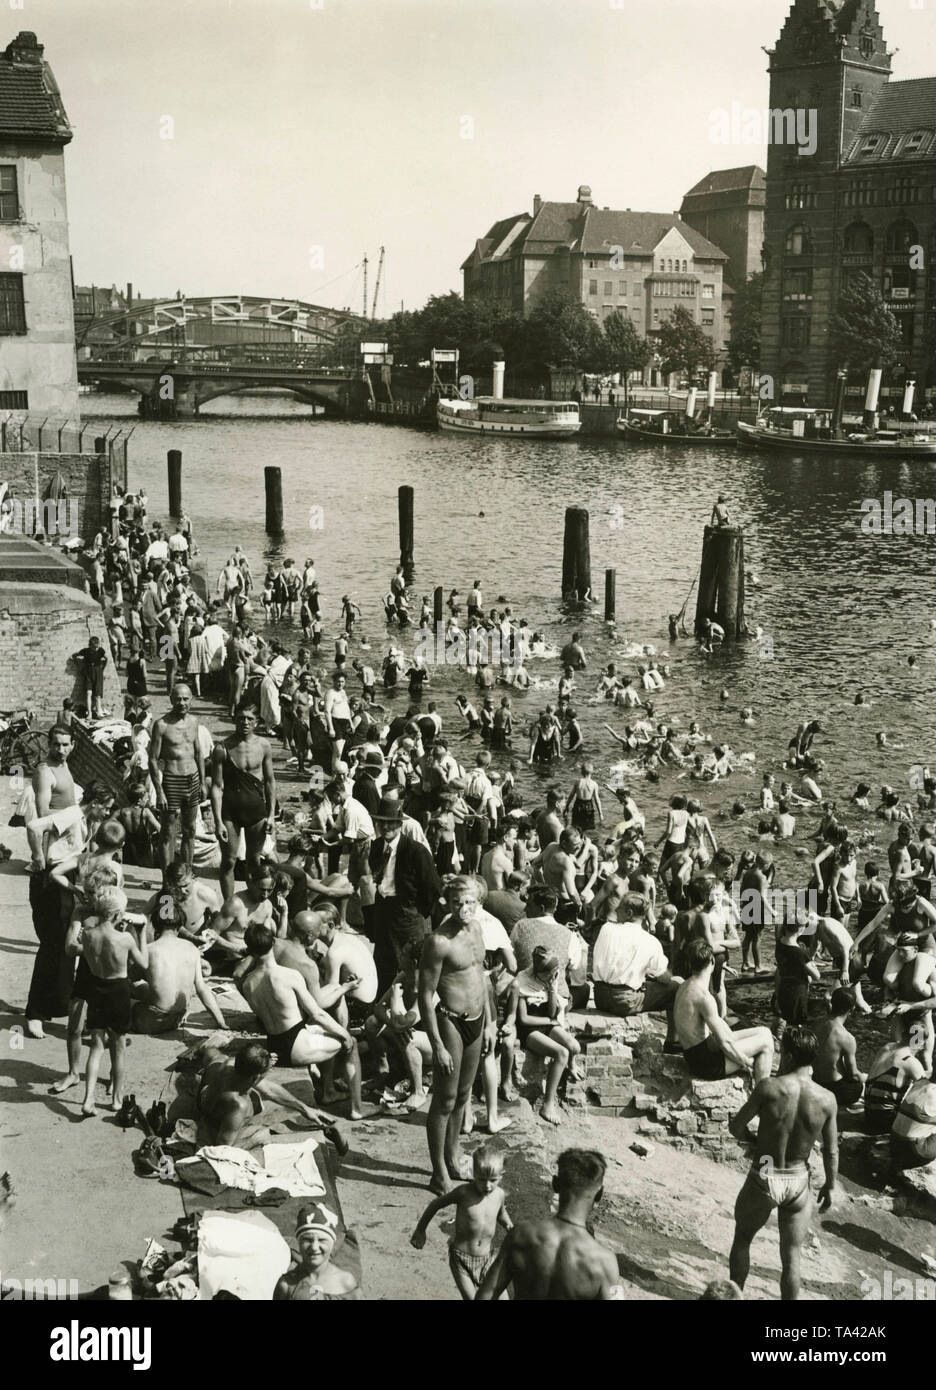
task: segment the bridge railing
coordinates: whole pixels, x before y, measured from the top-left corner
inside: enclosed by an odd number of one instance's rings
[[[0,453],[80,454],[93,455],[103,452],[108,455],[116,475],[126,477],[127,446],[133,428],[112,427],[102,434],[100,425],[83,425],[76,421],[63,421],[26,416],[21,413],[0,412]],[[103,449],[97,446],[103,440]]]

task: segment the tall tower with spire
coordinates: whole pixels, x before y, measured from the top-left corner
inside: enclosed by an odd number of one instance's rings
[[[829,362],[828,327],[838,289],[838,256],[844,214],[841,171],[859,133],[889,82],[892,65],[873,0],[795,0],[774,49],[769,50],[770,106],[774,118],[768,154],[762,371],[773,378],[776,402],[808,394],[811,404],[825,403],[835,365]]]

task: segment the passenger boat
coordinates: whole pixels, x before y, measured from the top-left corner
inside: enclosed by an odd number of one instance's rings
[[[754,425],[740,421],[736,424],[740,442],[757,447],[784,449],[799,452],[821,452],[865,457],[936,458],[936,434],[912,430],[888,429],[872,431],[859,428],[840,431],[837,438],[833,432],[831,408],[772,407],[762,413]]]
[[[437,421],[440,429],[460,433],[522,436],[533,438],[564,438],[577,434],[580,428],[579,406],[576,402],[513,399],[509,398],[480,397],[471,400],[453,399],[439,399],[437,406]]]
[[[687,417],[676,412],[652,409],[631,409],[626,417],[620,417],[616,425],[617,431],[627,438],[653,444],[719,447],[734,446],[738,443],[737,436],[729,431],[702,428],[686,432]]]

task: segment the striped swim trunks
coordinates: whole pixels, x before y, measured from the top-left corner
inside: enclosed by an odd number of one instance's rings
[[[162,786],[170,812],[182,810],[197,810],[201,800],[201,780],[197,771],[186,774],[179,774],[166,772],[162,773]]]

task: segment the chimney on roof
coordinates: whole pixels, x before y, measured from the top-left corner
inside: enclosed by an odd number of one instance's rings
[[[10,61],[24,64],[37,65],[42,63],[43,46],[38,43],[35,33],[28,31],[21,31],[7,46],[4,56]]]
[[[591,192],[591,188],[587,185],[579,185],[577,197],[577,202],[584,206],[593,206],[593,202]]]
[[[540,194],[535,194],[533,200],[533,213],[534,217],[538,215],[542,206],[542,200]]]

